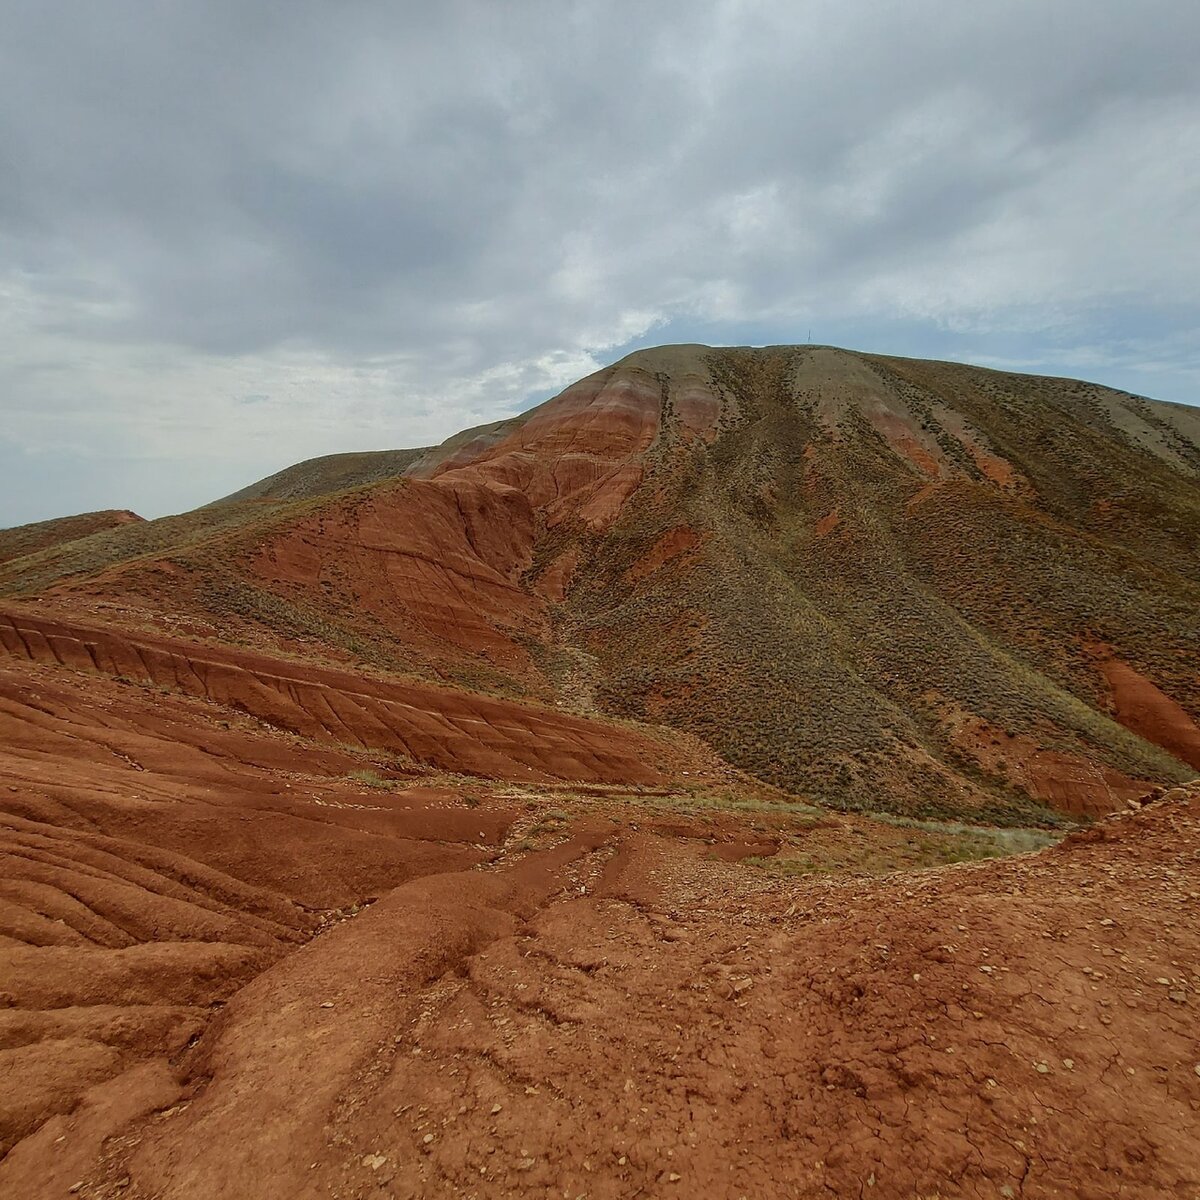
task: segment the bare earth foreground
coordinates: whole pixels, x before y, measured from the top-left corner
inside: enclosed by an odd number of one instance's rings
[[[771,873],[756,865],[778,852],[843,863],[917,852],[890,827],[757,799],[725,812],[659,787],[580,780],[586,767],[559,767],[556,782],[487,784],[415,764],[376,787],[360,751],[312,740],[203,699],[14,654],[0,661],[0,799],[2,806],[0,1093],[0,1193],[6,1197],[827,1196],[1200,1196],[1200,926],[1200,788],[1183,787],[1033,855],[884,875]]]

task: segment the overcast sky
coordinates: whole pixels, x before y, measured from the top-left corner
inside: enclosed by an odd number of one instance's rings
[[[190,508],[301,458],[334,451],[430,444],[464,426],[518,411],[634,347],[666,341],[815,342],[1077,375],[1167,399],[1200,402],[1200,4],[1193,0],[785,0],[431,3],[279,0],[0,0],[0,526],[99,507],[131,507],[147,516]]]

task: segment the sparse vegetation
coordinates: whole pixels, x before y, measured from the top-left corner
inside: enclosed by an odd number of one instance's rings
[[[370,769],[358,769],[349,773],[347,777],[366,787],[382,790],[391,790],[396,787],[397,781],[388,779],[380,775],[377,771]]]
[[[1115,539],[1067,484],[1081,454],[1083,477],[1114,491],[1112,439],[1097,429],[1063,445],[1061,434],[1086,416],[1062,399],[1063,384],[954,367],[946,381],[939,365],[865,359],[862,379],[825,384],[806,364],[807,350],[714,352],[709,365],[725,404],[720,435],[712,445],[661,446],[651,478],[602,544],[579,536],[590,577],[573,584],[565,636],[585,646],[602,664],[597,698],[610,711],[680,724],[762,779],[846,810],[888,809],[921,818],[1055,826],[1061,818],[1033,797],[1017,762],[989,768],[955,734],[959,712],[978,714],[994,727],[1051,751],[1108,766],[1134,778],[1181,780],[1189,769],[1120,726],[1107,714],[1103,680],[1082,644],[1090,636],[1116,644],[1195,712],[1200,705],[1192,663],[1200,650],[1193,614],[1200,606],[1200,506],[1194,486],[1140,449],[1120,449],[1123,504],[1187,536]],[[872,425],[854,387],[873,393],[923,428],[947,459],[947,482],[910,507],[927,480]],[[632,586],[628,571],[664,531],[682,522],[700,534],[700,551]],[[959,436],[937,414],[952,411],[965,420],[980,448],[1007,461],[1037,489],[989,483]],[[836,534],[816,537],[818,518],[837,510]]]
[[[776,856],[747,858],[745,864],[779,877],[839,873],[879,875],[901,870],[914,870],[1008,856],[1036,851],[1057,843],[1060,835],[1037,829],[996,828],[949,822],[933,822],[877,815],[868,826],[849,830],[836,838],[796,838]]]
[[[1193,715],[1199,715],[1200,493],[1190,472],[1200,469],[1200,452],[1157,405],[1092,385],[808,347],[713,351],[691,365],[707,373],[721,404],[713,440],[687,436],[677,378],[656,361],[650,369],[661,403],[661,428],[645,457],[646,479],[609,529],[568,516],[538,530],[521,582],[532,588],[567,554],[578,562],[563,604],[550,607],[548,624],[495,631],[512,652],[471,652],[360,604],[354,570],[337,555],[324,555],[315,581],[288,582],[251,569],[255,554],[276,535],[303,526],[317,545],[329,524],[346,529],[377,493],[370,487],[317,496],[313,489],[364,463],[300,464],[273,501],[222,505],[158,521],[112,528],[27,554],[0,568],[0,592],[28,596],[100,575],[150,612],[169,594],[212,636],[253,645],[262,642],[364,668],[683,729],[709,743],[731,762],[780,789],[848,812],[890,811],[917,819],[1056,828],[1062,820],[1032,775],[1076,762],[1138,781],[1179,782],[1195,771],[1117,723],[1096,647],[1111,647]],[[985,754],[964,731],[970,719],[1013,744]],[[683,530],[687,549],[643,569],[664,536]]]

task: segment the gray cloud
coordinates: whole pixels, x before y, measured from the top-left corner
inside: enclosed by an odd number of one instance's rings
[[[800,338],[810,324],[855,335],[915,354],[947,350],[946,330],[963,332],[962,351],[1023,363],[1097,362],[1181,399],[1192,395],[1200,285],[1200,79],[1194,69],[1200,9],[1188,0],[1013,0],[878,2],[548,3],[142,3],[29,5],[0,5],[0,406],[4,411],[0,523],[51,514],[66,497],[30,484],[30,461],[69,461],[80,501],[162,510],[199,502],[308,453],[433,440],[466,423],[514,410],[645,337]],[[1124,351],[1113,328],[1137,327]]]

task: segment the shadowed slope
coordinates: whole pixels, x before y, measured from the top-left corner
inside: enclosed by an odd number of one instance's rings
[[[900,363],[919,383],[908,382],[884,360],[818,347],[714,352],[707,360],[722,412],[715,440],[687,439],[665,426],[651,474],[603,543],[581,528],[559,553],[586,564],[567,591],[565,625],[598,658],[603,699],[618,710],[685,724],[737,762],[777,782],[852,806],[911,805],[933,812],[978,805],[995,815],[1027,798],[1076,813],[1110,810],[1143,779],[1184,779],[1188,768],[1121,729],[1110,663],[1130,664],[1174,715],[1171,732],[1145,720],[1137,732],[1187,758],[1199,747],[1200,655],[1200,496],[1195,465],[1195,414],[1086,385],[931,364]],[[1146,412],[1172,437],[1133,439],[1113,415]]]

